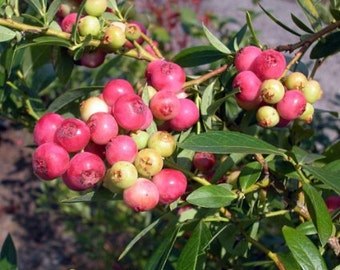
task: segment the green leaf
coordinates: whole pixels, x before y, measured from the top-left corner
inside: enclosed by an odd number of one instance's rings
[[[310,54],[310,58],[312,59],[316,59],[326,57],[334,54],[340,51],[340,31],[335,32],[331,33],[319,41],[312,49]]]
[[[184,247],[182,251],[178,260],[176,270],[192,270],[203,269],[204,262],[206,257],[205,255],[205,251],[211,238],[211,234],[210,231],[203,221],[200,221],[194,230],[190,238]]]
[[[116,0],[108,0],[108,7],[112,8],[114,10],[118,10],[118,8]]]
[[[53,21],[56,14],[59,8],[61,3],[62,3],[62,0],[53,0],[49,7],[47,11],[47,15],[46,17],[48,25],[49,23]]]
[[[317,167],[308,165],[303,165],[303,169],[307,170],[310,173],[317,179],[319,180],[339,194],[340,194],[340,179],[339,175],[337,171],[333,171],[327,170],[324,167],[322,168]]]
[[[33,39],[33,42],[35,43],[31,43],[28,45],[33,46],[42,45],[59,46],[68,48],[72,46],[72,44],[71,42],[57,37],[47,36],[44,36]]]
[[[260,7],[270,19],[282,28],[294,35],[295,35],[299,37],[301,36],[301,34],[290,28],[284,23],[283,23],[274,16],[269,12],[265,9],[264,8],[263,6],[259,4]]]
[[[62,83],[65,84],[68,82],[71,76],[74,66],[74,61],[65,48],[54,48],[53,53],[53,57],[54,55],[52,62],[57,76]]]
[[[307,183],[303,183],[303,191],[305,192],[305,196],[307,204],[307,207],[313,222],[318,232],[319,238],[323,247],[327,243],[332,233],[332,222],[331,217],[325,204],[324,200],[314,187]]]
[[[324,157],[324,156],[317,154],[309,153],[302,149],[297,146],[293,146],[292,151],[296,159],[299,164],[310,164],[317,160],[323,159]]]
[[[340,9],[336,8],[330,8],[330,12],[334,19],[336,20],[340,20]]]
[[[211,105],[207,108],[207,112],[209,115],[213,115],[220,107],[223,104],[231,97],[240,92],[240,90],[233,90],[229,92],[225,96],[221,98],[216,100],[210,104]]]
[[[195,46],[197,47],[193,47],[186,49],[185,49],[180,52],[172,58],[172,61],[178,64],[183,67],[191,67],[206,64],[212,63],[218,60],[222,59],[226,57],[225,54],[222,53],[211,46]]]
[[[82,195],[67,199],[62,200],[61,203],[77,203],[81,202],[84,203],[93,202],[106,201],[117,200],[121,199],[121,196],[118,196],[118,194],[113,193],[107,189],[103,187],[102,187],[97,190],[86,193]]]
[[[212,129],[212,120],[208,112],[208,109],[210,105],[213,100],[214,94],[214,86],[216,82],[216,80],[213,80],[203,91],[201,102],[200,110],[202,118],[204,125],[207,129]]]
[[[43,10],[42,1],[38,0],[27,0],[28,4],[30,5],[41,15],[43,14],[42,11]]]
[[[322,270],[327,270],[327,267],[317,248],[310,239],[299,231],[293,228],[284,225],[283,230],[283,235],[285,239],[286,243],[292,254],[295,259],[302,269],[305,270],[315,269]]]
[[[211,33],[207,27],[203,24],[203,29],[205,34],[211,45],[215,47],[217,50],[225,54],[230,54],[231,52],[226,45],[225,45],[215,36]]]
[[[102,86],[84,86],[86,87],[82,87],[70,90],[61,95],[54,100],[50,105],[47,110],[47,111],[51,112],[55,112],[59,111],[66,106],[75,100],[84,96],[85,95],[102,88]]]
[[[296,229],[298,230],[305,235],[313,235],[318,233],[315,227],[313,222],[311,221],[306,221],[308,222],[304,222],[297,226]]]
[[[253,153],[272,154],[281,155],[285,152],[266,142],[249,135],[237,132],[231,131],[212,131],[190,136],[183,142],[178,144],[179,147],[196,151],[201,151],[214,153],[219,154],[240,153],[255,154]]]
[[[284,265],[285,269],[286,270],[295,270],[299,269],[299,265],[296,261],[294,257],[293,257],[291,253],[278,253],[278,256],[282,264]]]
[[[313,0],[297,0],[297,1],[300,6],[300,7],[306,16],[312,27],[315,31],[319,31],[322,27],[322,21],[317,9],[317,8],[315,5]]]
[[[3,26],[0,26],[0,34],[1,32],[0,38],[0,42],[3,42],[11,40],[15,38],[16,34],[16,32],[10,29]]]
[[[119,260],[121,260],[132,248],[136,243],[140,240],[150,231],[159,224],[161,220],[164,217],[161,217],[159,218],[146,227],[135,236],[125,248],[123,252],[120,255],[118,259]]]
[[[16,249],[10,234],[7,234],[7,235],[0,251],[0,269],[12,270],[17,269],[17,260]]]
[[[314,31],[311,29],[305,24],[297,17],[293,14],[291,14],[292,21],[302,30],[308,33],[314,34]]]
[[[188,195],[187,200],[188,203],[202,207],[207,208],[217,208],[226,206],[230,204],[233,200],[237,198],[237,195],[233,192],[220,185],[210,185],[206,186],[203,186],[197,189]]]
[[[249,25],[245,24],[230,40],[228,43],[227,47],[230,48],[232,48],[233,51],[237,51],[241,48],[239,48],[239,44],[241,44],[243,40],[246,36],[247,30]]]
[[[261,175],[262,171],[262,165],[260,162],[254,161],[256,162],[251,162],[247,164],[244,168],[242,168],[239,178],[239,180],[240,186],[242,191],[244,191],[257,182],[257,181]]]
[[[261,48],[261,45],[259,41],[253,26],[252,21],[251,15],[250,12],[247,11],[246,14],[246,19],[247,25],[249,29],[253,39],[254,43],[256,46]]]
[[[281,177],[286,177],[298,179],[300,178],[300,176],[297,172],[295,167],[289,162],[285,160],[276,158],[268,162],[269,169],[273,172],[274,172]]]

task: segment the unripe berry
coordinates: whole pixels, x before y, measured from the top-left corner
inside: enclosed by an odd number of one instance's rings
[[[152,182],[156,185],[159,192],[159,202],[165,204],[173,202],[181,197],[185,193],[187,186],[187,180],[185,175],[181,171],[173,169],[167,168],[162,170],[152,177]]]
[[[99,97],[95,96],[91,97],[90,97],[85,100],[81,102],[80,107],[80,115],[82,120],[86,122],[94,113],[101,112],[109,113],[110,112],[110,108],[109,107],[104,100]]]
[[[67,16],[68,14],[76,12],[79,5],[79,3],[75,0],[63,0],[59,7],[59,8],[56,15],[59,18],[63,18]]]
[[[287,120],[293,120],[299,117],[304,111],[307,103],[306,99],[304,95],[301,91],[297,90],[290,90],[285,92],[283,99],[276,104],[276,108],[280,116],[281,117]]]
[[[119,161],[127,161],[132,163],[134,161],[138,151],[137,146],[135,142],[130,136],[126,135],[118,135],[109,142],[106,146],[106,154],[105,152],[107,162],[111,165]]]
[[[81,191],[90,189],[97,185],[101,181],[105,175],[106,168],[104,163],[101,158],[94,154],[89,152],[81,152],[76,154],[71,158],[69,167],[63,175],[62,178],[63,181],[68,188],[75,191]]]
[[[108,5],[107,0],[86,0],[86,2],[84,6],[84,9],[87,14],[90,15],[97,17],[101,16],[105,11],[106,10]]]
[[[155,184],[151,181],[147,179],[143,178],[138,178],[136,183],[130,187],[124,190],[123,195],[123,199],[126,204],[135,211],[140,212],[150,210],[156,207],[159,201],[159,192]]]
[[[320,85],[318,81],[311,79],[306,82],[305,87],[301,90],[304,94],[306,98],[307,102],[311,103],[312,104],[321,99],[323,91],[322,90]]]
[[[263,101],[269,104],[275,104],[279,102],[283,97],[285,93],[285,89],[283,85],[279,80],[273,79],[270,79],[263,81],[260,87],[261,96]]]
[[[108,143],[110,140],[118,135],[118,125],[116,121],[113,116],[109,113],[102,112],[98,112],[91,115],[91,116],[86,123],[90,130],[91,138],[91,140],[97,144],[103,145]]]
[[[147,145],[150,148],[154,149],[160,153],[162,157],[170,157],[174,152],[176,148],[176,142],[174,138],[169,132],[165,131],[156,131],[150,135]]]
[[[148,140],[150,135],[149,134],[149,133],[143,130],[138,130],[136,131],[130,132],[129,135],[135,142],[137,145],[138,150],[140,150],[147,147]]]
[[[55,141],[69,152],[77,152],[81,150],[89,143],[90,139],[90,130],[86,123],[76,118],[66,118],[57,129],[55,135]]]
[[[60,114],[50,112],[45,114],[41,117],[39,119],[36,123],[34,127],[33,134],[34,142],[38,145],[40,145],[47,142],[54,142],[54,139],[55,133],[57,129],[61,124],[64,119]]]
[[[191,127],[196,124],[199,119],[200,114],[199,113],[198,107],[196,105],[192,100],[186,98],[184,99],[179,99],[180,103],[180,109],[178,114],[173,118],[168,121],[169,126],[172,130],[179,131],[183,131],[190,128]]]
[[[287,89],[291,90],[294,89],[301,90],[304,88],[307,81],[307,78],[303,73],[299,72],[292,72],[284,79],[284,83]]]
[[[196,152],[194,155],[192,162],[196,169],[205,172],[210,171],[214,166],[216,162],[216,158],[214,154],[209,152]]]
[[[96,37],[98,36],[101,30],[101,26],[99,21],[98,18],[93,16],[88,15],[83,17],[79,20],[78,26],[78,30],[80,35],[83,36],[92,35],[90,36]]]
[[[126,41],[125,32],[119,27],[114,25],[110,25],[105,31],[104,36],[102,42],[107,48],[110,51],[114,51],[119,49],[122,48]]]
[[[144,148],[138,152],[134,162],[134,164],[136,167],[138,172],[141,176],[149,178],[159,172],[163,167],[163,159],[160,153],[154,149],[148,148]]]
[[[285,70],[286,66],[286,62],[285,58],[282,53],[272,49],[268,49],[268,50],[263,51],[253,62],[251,69],[257,76],[260,80],[272,79],[276,79],[280,78]]]
[[[180,102],[175,93],[174,92],[165,90],[166,91],[162,91],[158,92],[151,98],[149,106],[153,116],[159,120],[169,120],[173,118],[179,113],[180,107]]]
[[[133,94],[134,90],[130,82],[124,79],[113,79],[108,82],[105,85],[102,92],[103,98],[108,105],[112,107],[115,103],[117,99],[121,96],[128,94]]]
[[[276,126],[279,122],[280,120],[280,116],[278,112],[274,107],[265,105],[260,107],[259,108],[256,114],[257,122],[258,120],[259,125],[263,127],[268,128]]]
[[[123,189],[129,188],[131,186],[135,183],[136,183],[138,177],[138,173],[136,168],[132,163],[125,161],[119,161],[112,165],[112,167],[108,169],[104,181],[104,186],[114,192],[116,191],[116,188]]]
[[[309,124],[310,123],[311,123],[313,119],[314,113],[315,110],[313,105],[312,104],[307,102],[305,110],[298,118]]]
[[[255,46],[247,46],[243,48],[242,48],[236,53],[234,63],[237,70],[239,72],[250,69],[252,64],[256,57],[260,55],[262,51],[261,50],[261,49]]]
[[[261,82],[259,78],[251,71],[246,70],[248,71],[243,71],[237,74],[234,78],[232,83],[232,87],[236,89],[237,88],[239,88],[240,92],[235,95],[238,100],[249,102],[255,101],[259,98],[260,94],[260,88]]]
[[[126,25],[125,32],[126,38],[131,41],[137,40],[141,35],[141,31],[140,26],[134,23],[129,23]]]
[[[37,176],[44,180],[52,180],[60,176],[66,171],[69,166],[69,155],[67,151],[62,147],[52,142],[48,142],[42,144],[37,147],[33,153],[32,159],[32,163],[33,171]]]

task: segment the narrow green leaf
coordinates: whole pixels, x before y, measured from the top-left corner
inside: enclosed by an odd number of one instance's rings
[[[296,229],[298,230],[305,235],[313,235],[318,233],[315,227],[313,222],[311,221],[306,221],[308,222],[304,222],[297,226]]]
[[[330,12],[334,19],[336,20],[340,20],[340,9],[338,8],[330,8]]]
[[[314,3],[313,0],[297,0],[297,1],[300,6],[300,7],[306,16],[312,27],[315,31],[319,31],[322,27],[322,21],[317,9],[317,8]]]
[[[75,89],[70,90],[61,95],[54,100],[50,105],[47,110],[47,111],[52,112],[56,112],[60,110],[77,99],[82,97],[87,94],[91,93],[91,92],[102,88],[102,86],[89,86],[87,87],[82,87]]]
[[[185,49],[180,52],[172,58],[172,61],[178,64],[183,67],[190,67],[195,66],[212,63],[218,60],[222,59],[226,57],[225,54],[222,53],[211,46],[197,46],[186,49]]]
[[[63,203],[78,203],[80,202],[85,203],[103,201],[120,200],[121,198],[122,197],[117,194],[113,193],[107,189],[103,187],[102,187],[97,190],[89,192],[85,194],[68,199],[65,199],[60,202]]]
[[[11,40],[15,38],[16,34],[16,32],[10,29],[3,26],[0,26],[0,34],[1,32],[0,38],[0,42],[3,42]]]
[[[265,9],[264,8],[263,6],[259,4],[260,7],[271,20],[284,29],[292,34],[297,36],[299,37],[302,35],[289,27],[284,23],[283,23],[275,17],[269,12]]]
[[[211,185],[207,186],[203,186],[197,189],[188,195],[187,200],[188,203],[202,207],[207,208],[217,208],[226,206],[230,204],[233,200],[237,198],[237,195],[233,192],[220,185]]]
[[[0,266],[2,265],[6,267],[7,268],[2,268],[0,269],[5,269],[12,270],[17,269],[17,260],[16,249],[14,243],[10,234],[7,234],[7,235],[0,251]]]
[[[316,59],[326,57],[334,54],[340,51],[340,31],[339,31],[331,33],[324,38],[319,41],[312,49],[310,53],[310,58],[312,59]]]
[[[214,94],[214,86],[217,80],[213,80],[203,91],[201,102],[200,110],[202,118],[204,125],[207,129],[212,129],[212,120],[209,114],[208,113],[208,109],[213,100]]]
[[[42,15],[41,11],[43,10],[42,2],[39,0],[29,0],[25,1],[29,3],[28,4],[32,6],[40,15]]]
[[[140,240],[150,231],[159,224],[161,220],[164,217],[161,217],[159,218],[146,227],[135,236],[130,243],[126,246],[124,250],[120,255],[118,259],[119,260],[123,259],[123,258],[132,248],[136,243]]]
[[[308,33],[314,34],[314,31],[311,29],[305,24],[297,17],[293,14],[291,14],[292,21],[302,30]]]
[[[212,131],[190,136],[183,142],[178,144],[179,147],[196,151],[202,151],[220,154],[239,153],[243,153],[252,154],[256,153],[281,155],[285,152],[262,140],[256,138],[249,135],[237,132],[231,131]]]
[[[256,161],[257,162],[251,162],[246,165],[241,171],[239,178],[239,180],[240,186],[242,191],[244,191],[257,182],[257,181],[261,175],[262,171],[262,165],[261,163]]]
[[[294,257],[293,257],[291,253],[278,253],[279,258],[282,264],[284,265],[285,269],[286,270],[295,270],[299,269],[299,265],[296,261]]]
[[[239,45],[241,44],[243,40],[246,36],[247,30],[249,25],[245,24],[230,40],[228,43],[227,47],[230,48],[232,48],[233,51],[238,51],[240,49]]]
[[[72,43],[69,41],[56,37],[47,36],[44,36],[33,39],[33,42],[35,43],[30,43],[27,45],[32,46],[42,45],[59,46],[69,48],[72,46]]]
[[[303,191],[305,192],[305,196],[308,210],[311,216],[313,222],[318,232],[319,238],[322,246],[324,246],[328,241],[332,233],[332,222],[331,217],[325,204],[324,200],[314,187],[307,183],[303,183]]]
[[[59,8],[61,3],[62,3],[62,0],[54,0],[50,5],[47,11],[47,17],[46,15],[47,23],[50,24],[54,19],[55,15],[57,12]]]
[[[217,50],[225,54],[230,54],[231,52],[226,45],[225,45],[215,36],[211,33],[207,27],[203,24],[203,29],[205,34],[211,45],[215,47]]]
[[[192,270],[203,269],[204,262],[206,257],[205,255],[205,251],[212,236],[209,229],[202,220],[195,228],[190,238],[182,250],[182,251],[178,260],[176,270]]]
[[[261,45],[259,41],[256,33],[253,26],[252,21],[251,15],[247,10],[246,15],[246,19],[247,25],[249,29],[253,39],[253,41],[256,46],[261,48]]]
[[[229,92],[225,96],[219,99],[218,99],[211,103],[207,109],[207,113],[210,115],[213,115],[220,107],[220,106],[226,102],[226,100],[238,93],[241,92],[238,90],[233,90]]]
[[[303,165],[303,168],[313,175],[315,178],[319,180],[339,194],[340,194],[340,179],[339,174],[335,171],[325,170],[327,169],[312,166],[308,165]]]
[[[317,154],[309,153],[303,149],[297,146],[293,146],[292,151],[296,159],[299,164],[310,164],[313,162],[324,158],[324,156]]]
[[[297,262],[303,270],[317,269],[320,270],[327,270],[327,267],[317,248],[309,238],[297,230],[287,226],[283,226],[283,235],[285,239],[287,245],[291,252],[293,256]]]
[[[112,8],[114,10],[118,10],[118,8],[116,0],[108,0],[108,7]]]

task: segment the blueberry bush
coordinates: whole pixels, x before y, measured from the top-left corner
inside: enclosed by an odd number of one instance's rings
[[[320,140],[315,131],[325,125],[325,119],[337,119],[339,112],[316,110],[313,105],[328,92],[315,78],[321,65],[340,50],[340,1],[297,0],[296,5],[306,15],[304,20],[291,13],[293,28],[276,18],[269,8],[258,4],[271,21],[297,38],[295,43],[284,43],[273,48],[260,41],[252,22],[255,12],[245,11],[245,24],[236,31],[227,30],[231,18],[222,21],[212,14],[203,14],[200,9],[201,1],[135,1],[137,8],[130,1],[102,0],[26,0],[0,0],[0,98],[1,118],[10,120],[32,131],[35,140],[32,169],[41,182],[43,193],[40,199],[41,208],[47,208],[58,203],[60,211],[69,217],[64,222],[89,256],[102,262],[98,268],[109,269],[316,269],[338,269],[340,249],[339,238],[340,176],[340,140],[328,140],[325,132]],[[17,261],[13,240],[9,235],[0,250],[0,269],[16,269]],[[338,133],[339,127],[329,126]]]

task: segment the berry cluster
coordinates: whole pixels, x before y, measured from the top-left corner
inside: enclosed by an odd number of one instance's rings
[[[152,209],[159,203],[168,204],[180,198],[185,192],[187,185],[186,176],[180,171],[164,167],[164,159],[170,157],[176,149],[176,141],[170,132],[178,132],[190,128],[198,121],[199,113],[197,106],[185,93],[182,88],[186,78],[183,69],[174,63],[163,60],[156,60],[147,65],[145,74],[148,85],[143,91],[147,91],[149,98],[146,103],[128,81],[123,79],[113,79],[106,83],[99,95],[90,97],[81,102],[79,112],[80,117],[65,118],[59,114],[50,112],[42,116],[36,123],[33,133],[37,147],[33,154],[33,168],[36,175],[45,180],[50,180],[60,177],[68,188],[75,191],[82,191],[91,189],[101,185],[115,193],[122,190],[125,203],[136,211],[143,211]],[[154,122],[158,130],[146,131]]]
[[[114,13],[108,6],[108,0],[87,0],[80,13],[79,7],[82,1],[80,0],[66,0],[61,4],[57,13],[58,22],[62,31],[68,33],[75,31],[82,37],[90,36],[93,38],[100,40],[101,44],[97,49],[89,48],[83,53],[78,62],[84,66],[93,68],[101,65],[104,61],[107,53],[114,52],[123,48],[129,49],[134,48],[134,41],[141,45],[144,41],[140,33],[146,33],[146,28],[141,22],[132,20],[124,23],[119,21],[109,22],[105,19],[104,13]]]
[[[259,48],[254,46],[246,46],[237,52],[234,63],[238,72],[233,80],[232,84],[233,88],[238,88],[240,92],[236,94],[236,101],[241,108],[248,110],[257,110],[256,117],[259,124],[263,127],[285,126],[295,119],[299,119],[308,123],[312,122],[314,111],[313,103],[320,99],[322,95],[322,90],[317,80],[309,79],[301,72],[292,72],[288,75],[284,76],[286,68],[286,60],[282,53],[272,49],[268,49],[263,51]]]

